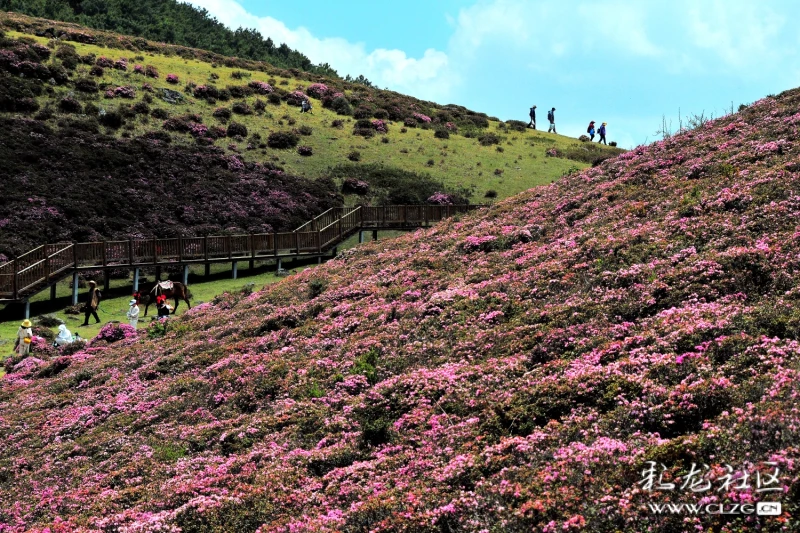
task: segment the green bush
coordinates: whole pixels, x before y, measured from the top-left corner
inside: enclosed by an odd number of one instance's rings
[[[293,148],[298,145],[299,139],[293,132],[273,132],[268,136],[267,145],[272,148],[281,149]]]
[[[234,122],[231,122],[228,126],[225,134],[229,137],[233,137],[237,136],[246,137],[248,133],[247,127],[242,124]]]
[[[481,135],[478,139],[479,143],[483,146],[497,145],[501,142],[501,138],[493,133],[488,133]]]

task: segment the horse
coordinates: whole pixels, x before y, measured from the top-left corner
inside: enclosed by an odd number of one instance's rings
[[[145,304],[145,309],[144,316],[147,316],[147,311],[150,304],[155,302],[157,295],[163,295],[168,299],[174,299],[175,304],[172,311],[173,315],[176,311],[180,300],[185,301],[188,307],[192,308],[189,299],[191,296],[187,286],[179,282],[172,282],[172,288],[164,288],[156,282],[140,284],[138,293]]]

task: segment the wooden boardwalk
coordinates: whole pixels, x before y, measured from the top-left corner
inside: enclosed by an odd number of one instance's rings
[[[432,225],[447,217],[477,209],[480,205],[434,206],[409,205],[347,208],[332,208],[291,232],[255,234],[121,240],[81,243],[62,243],[42,245],[0,266],[0,303],[27,302],[31,296],[53,286],[59,281],[72,275],[75,282],[80,271],[130,268],[135,271],[134,279],[138,281],[138,270],[143,267],[182,266],[187,274],[189,265],[230,262],[247,261],[275,259],[279,264],[282,258],[322,257],[356,232],[368,230],[408,230]],[[77,297],[77,283],[74,283],[73,302]]]

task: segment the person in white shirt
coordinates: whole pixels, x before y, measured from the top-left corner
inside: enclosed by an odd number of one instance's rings
[[[127,313],[127,318],[129,319],[129,323],[132,327],[137,328],[138,320],[140,311],[136,299],[132,299],[129,303],[129,309]]]
[[[72,333],[67,329],[66,325],[62,324],[58,326],[59,332],[54,341],[55,346],[63,346],[72,343],[74,340]]]

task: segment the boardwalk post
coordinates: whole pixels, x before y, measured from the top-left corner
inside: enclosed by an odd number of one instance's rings
[[[152,241],[153,245],[153,264],[157,264],[158,262],[157,240],[156,237],[155,239],[154,237]]]
[[[253,271],[254,267],[254,263],[256,254],[255,243],[255,237],[252,233],[248,236],[250,244],[251,259],[249,261],[249,270]]]
[[[24,319],[29,319],[30,317],[30,301],[26,299],[24,303]]]
[[[229,258],[230,260],[232,257],[232,251],[231,236],[229,235],[225,237],[225,243]]]
[[[238,262],[233,260],[232,265],[232,279],[234,279],[234,280],[238,278]]]
[[[78,304],[78,299],[79,277],[79,272],[75,271],[72,278],[72,304],[73,306]]]
[[[102,241],[101,243],[102,247],[102,266],[105,267],[107,266],[107,246],[106,241]]]
[[[282,269],[282,260],[283,259],[279,258],[277,260],[277,272],[280,272]]]
[[[54,284],[50,286],[50,300],[52,301],[56,299],[56,284]]]
[[[359,244],[363,243],[364,241],[364,231],[360,229],[359,232],[359,241],[358,239]]]
[[[378,239],[378,230],[376,229],[377,230],[373,230],[372,235],[372,239],[373,241],[377,241]]]
[[[208,263],[209,257],[208,236],[209,235],[205,235],[204,238],[203,242],[204,258],[206,262],[207,263]],[[206,275],[208,275],[208,271],[207,270]]]
[[[50,271],[50,259],[48,253],[47,247],[45,247],[44,273],[44,277],[45,283],[49,283]]]
[[[295,237],[296,251],[299,256],[300,253],[300,236],[299,232],[295,232]]]
[[[134,268],[133,283],[133,291],[134,293],[138,292],[139,286],[140,269],[138,268]]]
[[[277,233],[273,232],[272,235],[274,250],[274,255],[277,256],[278,254],[278,252]]]
[[[188,283],[189,265],[184,265],[183,268],[182,282],[184,285],[188,285]]]
[[[205,267],[204,272],[205,277],[209,277],[210,275],[210,263],[207,263],[203,266]]]

